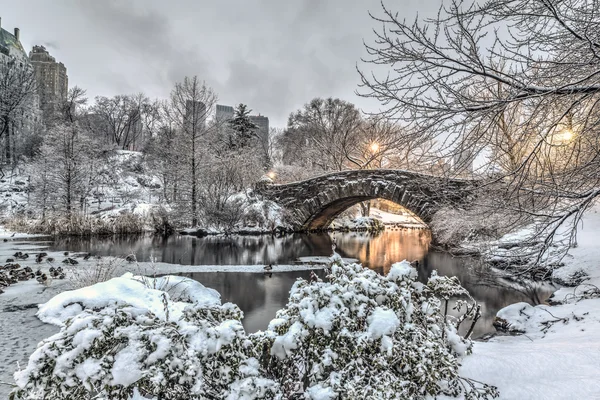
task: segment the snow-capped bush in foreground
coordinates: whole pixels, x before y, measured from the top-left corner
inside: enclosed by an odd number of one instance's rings
[[[242,312],[232,303],[214,304],[215,296],[200,284],[192,281],[193,293],[181,291],[182,282],[170,285],[178,291],[178,300],[190,301],[187,306],[181,301],[176,301],[167,293],[150,287],[136,277],[127,275],[90,287],[60,294],[40,308],[41,317],[59,323],[75,308],[81,311],[75,316],[66,320],[60,332],[39,344],[25,369],[14,374],[19,389],[11,394],[15,399],[129,399],[136,388],[143,397],[165,399],[239,399],[271,399],[276,395],[277,383],[259,376],[258,360],[247,355],[252,344],[247,338],[241,323]],[[150,310],[156,308],[158,302],[162,302],[164,309],[154,313]],[[133,305],[122,304],[129,297]],[[172,277],[174,282],[181,277]]]
[[[496,389],[483,385],[476,389],[474,383],[458,377],[459,356],[470,350],[471,342],[457,335],[455,325],[447,323],[440,309],[441,300],[435,295],[438,289],[443,297],[450,292],[466,292],[453,280],[436,276],[436,285],[426,285],[416,282],[417,272],[408,262],[395,263],[386,277],[356,264],[344,265],[339,257],[333,258],[328,282],[299,280],[292,289],[288,305],[278,312],[264,337],[272,355],[266,367],[279,383],[286,399],[294,392],[304,390],[306,399],[419,399],[443,394],[453,396],[463,395],[467,398],[495,397]]]
[[[292,288],[288,305],[278,312],[267,331],[247,335],[241,324],[242,312],[231,303],[221,305],[217,295],[196,282],[189,285],[178,282],[176,288],[186,286],[192,293],[161,291],[129,274],[102,284],[122,289],[117,301],[97,300],[106,290],[97,285],[57,296],[41,308],[43,316],[52,315],[63,325],[60,332],[39,344],[25,369],[14,374],[18,387],[11,395],[13,399],[128,399],[132,398],[187,399],[423,399],[439,395],[460,396],[469,399],[491,398],[497,395],[495,388],[458,377],[459,357],[470,351],[471,343],[457,333],[456,320],[448,320],[441,310],[442,298],[466,293],[455,280],[437,276],[427,286],[416,281],[416,270],[406,262],[394,264],[387,276],[382,276],[357,264],[344,265],[340,257],[334,255],[328,280],[299,280]],[[73,306],[80,312],[72,317]],[[164,307],[157,311],[157,301]]]

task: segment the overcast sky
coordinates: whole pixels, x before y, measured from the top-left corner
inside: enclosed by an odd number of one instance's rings
[[[34,44],[43,44],[57,60],[66,64],[70,86],[77,85],[87,90],[89,97],[144,92],[151,97],[167,97],[174,83],[186,76],[197,75],[218,93],[220,104],[246,103],[256,113],[268,116],[272,126],[284,127],[290,113],[315,97],[338,97],[352,102],[368,111],[375,111],[379,106],[375,101],[361,98],[355,95],[359,78],[355,68],[365,54],[362,41],[373,39],[372,29],[378,25],[369,18],[368,11],[378,13],[381,8],[379,0],[306,0],[302,1],[268,0],[207,1],[201,0],[122,0],[0,0],[0,14],[3,28],[11,32],[15,25],[21,29],[21,41],[28,53]],[[441,0],[385,0],[386,4],[412,20],[417,12],[424,14],[438,9]]]

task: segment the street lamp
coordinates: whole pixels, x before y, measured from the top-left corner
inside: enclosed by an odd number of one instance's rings
[[[370,149],[372,153],[376,153],[378,152],[380,147],[378,143],[374,142],[370,145]]]

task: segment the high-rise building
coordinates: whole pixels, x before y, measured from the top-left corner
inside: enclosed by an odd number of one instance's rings
[[[230,120],[233,119],[234,115],[234,108],[231,106],[217,104],[216,109],[215,118],[218,123],[225,123]]]
[[[186,126],[186,129],[192,129],[196,130],[204,127],[206,122],[207,112],[206,106],[203,102],[199,101],[190,100],[186,100],[186,107],[184,119],[184,126]]]
[[[32,51],[28,54],[35,71],[38,88],[38,92],[40,99],[40,105],[43,111],[55,110],[62,102],[66,100],[68,89],[68,79],[66,67],[60,62],[56,62],[55,58],[51,56],[44,46],[34,46]]]
[[[26,58],[26,54],[22,45],[20,42],[20,32],[19,28],[14,28],[14,33],[11,33],[2,28],[1,21],[0,17],[0,60],[5,61],[12,57],[17,58],[21,62]]]
[[[454,171],[465,174],[469,174],[473,173],[473,168],[474,158],[473,154],[471,150],[466,148],[459,148],[456,152],[453,158],[453,167]]]
[[[40,120],[39,115],[39,101],[35,89],[32,73],[32,66],[20,41],[20,33],[19,28],[14,28],[13,34],[2,28],[0,18],[0,78],[9,85],[3,86],[0,95],[0,112],[2,112],[2,119],[0,123],[0,130],[7,133],[0,140],[0,163],[14,161],[18,149],[25,149],[24,144],[29,134],[34,132]],[[14,87],[13,82],[18,82],[19,88]]]
[[[257,135],[263,144],[268,144],[269,128],[269,121],[268,117],[260,115],[252,116],[252,114],[249,118],[251,122],[258,126]]]

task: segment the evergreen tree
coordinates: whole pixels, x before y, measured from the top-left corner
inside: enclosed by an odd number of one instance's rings
[[[246,147],[250,143],[251,139],[257,137],[256,131],[258,130],[258,126],[250,120],[249,115],[252,110],[248,109],[246,105],[240,103],[235,110],[234,118],[229,121],[229,124],[231,128],[231,132],[229,140],[229,147],[232,149],[241,149]]]

